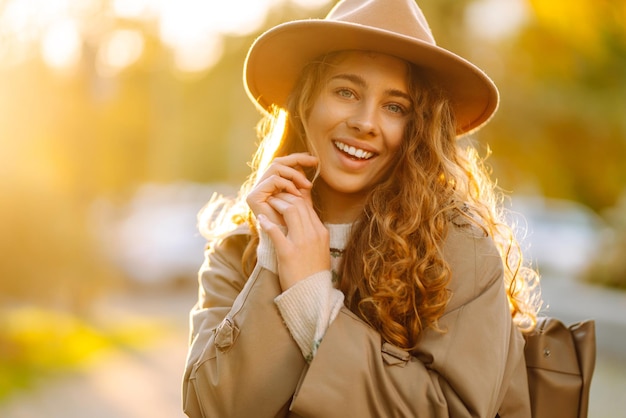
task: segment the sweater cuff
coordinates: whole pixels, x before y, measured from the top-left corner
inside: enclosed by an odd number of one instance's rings
[[[262,230],[259,225],[257,229],[259,232],[259,243],[257,247],[257,261],[260,266],[270,271],[276,275],[278,271],[278,266],[276,253],[274,245],[269,236],[266,232]],[[286,231],[286,227],[280,226],[281,230],[285,233]]]
[[[331,272],[327,270],[314,274],[294,285],[278,296],[274,300],[288,329],[301,350],[307,362],[311,362],[319,346],[326,331],[338,314],[343,304],[344,296],[342,292],[332,286]]]

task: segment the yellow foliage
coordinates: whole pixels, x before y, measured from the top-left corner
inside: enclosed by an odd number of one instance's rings
[[[626,3],[620,1],[604,0],[573,0],[566,2],[559,0],[529,0],[538,23],[543,26],[548,28],[573,47],[584,53],[596,58],[600,58],[606,54],[604,38],[608,31],[620,31],[622,36],[626,35],[623,23],[626,18]]]

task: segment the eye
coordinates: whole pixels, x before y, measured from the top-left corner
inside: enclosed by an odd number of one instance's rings
[[[405,107],[401,105],[396,103],[394,103],[386,105],[386,108],[393,113],[401,114],[405,114],[407,111]]]
[[[351,98],[355,97],[355,94],[349,89],[345,88],[341,88],[336,90],[336,94],[341,97],[346,98]]]

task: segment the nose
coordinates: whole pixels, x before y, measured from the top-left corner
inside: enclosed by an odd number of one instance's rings
[[[375,106],[369,105],[363,102],[346,121],[349,128],[357,132],[361,136],[376,136],[378,133],[378,124],[376,118],[376,110]]]

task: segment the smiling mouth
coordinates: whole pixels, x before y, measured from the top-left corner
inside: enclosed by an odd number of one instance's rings
[[[375,154],[372,152],[350,146],[342,142],[338,141],[333,141],[335,147],[350,157],[354,159],[363,160],[367,160],[373,157]]]

